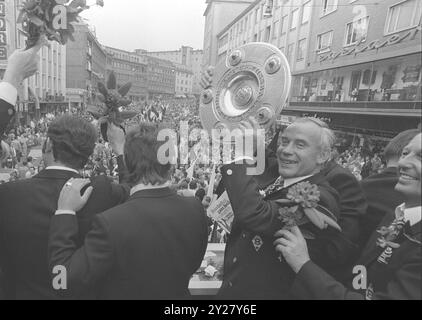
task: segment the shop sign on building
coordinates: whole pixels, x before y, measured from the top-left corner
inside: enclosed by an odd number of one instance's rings
[[[319,56],[320,63],[327,60],[333,60],[333,61],[339,57],[346,56],[353,54],[357,55],[358,54],[366,51],[377,50],[383,47],[394,45],[399,43],[406,39],[411,40],[415,39],[417,34],[422,28],[420,25],[410,30],[400,34],[395,34],[391,36],[385,40],[379,39],[374,40],[363,46],[359,43],[351,48],[346,48],[340,51],[336,52],[332,52],[328,54]]]

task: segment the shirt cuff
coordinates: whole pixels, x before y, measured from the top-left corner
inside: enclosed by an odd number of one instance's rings
[[[254,159],[250,157],[245,156],[243,157],[239,157],[234,160],[230,160],[230,161],[223,163],[226,165],[237,163],[241,162],[248,161],[254,162],[255,160]]]
[[[56,216],[61,215],[76,215],[76,212],[75,212],[71,210],[56,210],[55,214]]]
[[[0,85],[0,99],[2,99],[8,103],[14,106],[16,105],[17,97],[17,90],[14,86],[7,82],[1,82]]]

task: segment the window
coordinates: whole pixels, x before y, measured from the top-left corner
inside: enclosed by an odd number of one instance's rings
[[[280,23],[278,19],[277,21],[273,23],[273,39],[276,39],[278,37],[279,25]]]
[[[324,33],[317,36],[317,46],[316,50],[320,53],[325,52],[330,50],[330,47],[332,43],[333,30],[328,32]]]
[[[305,58],[305,54],[306,38],[305,39],[301,39],[298,43],[297,60],[298,61],[303,60]]]
[[[386,23],[385,33],[388,34],[401,31],[410,28],[417,26],[419,24],[421,17],[421,8],[422,8],[420,0],[406,0],[389,8]]]
[[[337,9],[338,1],[339,0],[322,0],[323,4],[322,5],[322,11],[321,15],[324,16],[336,10]]]
[[[302,22],[300,23],[304,24],[308,22],[310,18],[311,12],[311,1],[309,1],[303,5]]]
[[[265,31],[265,40],[263,41],[268,42],[270,38],[271,29],[271,26],[268,26]]]
[[[299,9],[295,9],[293,12],[292,10],[291,19],[290,29],[295,29],[297,27],[299,15]]]
[[[287,58],[290,64],[292,61],[293,54],[294,48],[294,43],[290,44],[289,43],[287,50]]]
[[[287,16],[283,16],[281,20],[281,35],[285,34],[287,30]]]
[[[369,17],[365,17],[347,24],[346,29],[345,42],[344,46],[352,45],[366,40],[368,28]]]

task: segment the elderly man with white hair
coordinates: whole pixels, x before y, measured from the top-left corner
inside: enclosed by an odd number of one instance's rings
[[[275,233],[298,224],[306,235],[312,258],[322,268],[332,274],[336,273],[345,266],[349,256],[357,249],[345,236],[337,223],[339,216],[339,195],[329,184],[321,171],[330,159],[332,147],[335,141],[335,136],[325,123],[316,118],[303,118],[295,121],[281,134],[281,142],[276,154],[278,165],[279,177],[274,177],[274,183],[264,190],[259,190],[259,177],[247,176],[247,164],[233,163],[222,167],[223,183],[230,199],[234,214],[234,221],[226,248],[223,285],[219,293],[220,299],[292,299],[290,291],[294,278],[294,274],[288,265],[274,249]],[[266,159],[269,164],[271,159]]]

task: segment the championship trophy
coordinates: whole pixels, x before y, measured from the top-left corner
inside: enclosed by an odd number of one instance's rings
[[[227,130],[231,131],[237,128],[241,122],[254,117],[262,129],[268,129],[281,112],[288,98],[291,86],[291,74],[288,62],[283,53],[276,47],[267,43],[248,43],[230,53],[224,61],[216,66],[213,77],[214,81],[212,87],[205,90],[201,95],[200,108],[200,116],[203,127],[208,131],[216,130],[220,132]]]

